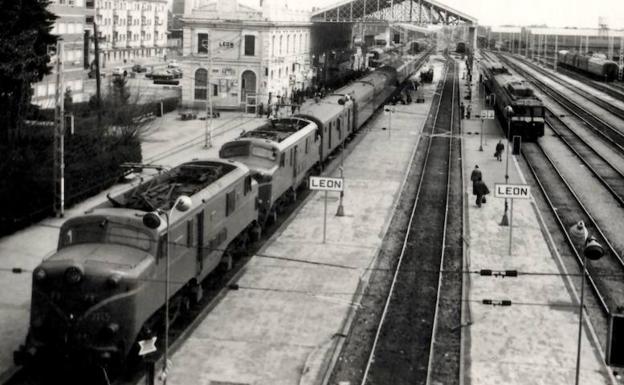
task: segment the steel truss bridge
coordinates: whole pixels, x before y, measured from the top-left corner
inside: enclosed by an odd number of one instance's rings
[[[412,23],[423,25],[428,24],[443,24],[447,25],[466,24],[474,26],[477,24],[477,19],[434,0],[344,0],[337,4],[312,12],[312,22],[348,23],[369,22]]]

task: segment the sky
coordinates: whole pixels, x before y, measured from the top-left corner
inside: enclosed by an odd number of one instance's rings
[[[481,25],[534,25],[544,24],[555,27],[581,27],[598,28],[598,17],[605,17],[606,21],[610,28],[619,29],[624,27],[624,0],[483,0],[436,0],[466,14],[476,17]],[[289,7],[298,9],[315,7],[325,7],[342,2],[342,0],[282,0],[288,2]],[[260,0],[240,0],[242,4],[257,4]]]

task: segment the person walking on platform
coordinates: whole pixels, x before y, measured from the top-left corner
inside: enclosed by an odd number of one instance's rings
[[[471,104],[469,104],[466,109],[466,113],[467,119],[470,119],[471,115]]]
[[[475,202],[477,207],[481,207],[481,205],[486,203],[486,200],[485,195],[489,194],[489,190],[486,184],[481,180],[477,180],[473,185],[473,194],[476,195],[476,202]]]
[[[473,184],[473,194],[476,194],[475,186],[475,182],[483,180],[482,179],[482,173],[477,164],[475,167],[472,172],[470,178]]]
[[[463,102],[461,102],[460,107],[460,113],[461,119],[464,119],[465,113],[465,106]]]
[[[496,149],[495,156],[498,161],[502,161],[502,153],[504,150],[504,145],[501,140],[500,139],[496,146],[495,151]]]

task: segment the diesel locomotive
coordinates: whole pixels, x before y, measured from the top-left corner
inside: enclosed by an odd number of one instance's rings
[[[173,314],[181,314],[202,297],[201,281],[210,273],[259,236],[265,224],[275,218],[285,203],[296,198],[297,189],[306,183],[308,177],[396,91],[399,84],[414,71],[416,63],[411,61],[396,68],[382,67],[315,103],[302,108],[300,115],[273,120],[223,145],[219,159],[196,160],[182,164],[116,196],[109,196],[107,202],[65,222],[61,227],[57,252],[37,266],[32,275],[32,298],[29,330],[25,343],[13,356],[17,365],[60,359],[75,362],[86,362],[103,367],[118,367],[137,354],[138,341],[152,337],[163,330],[165,302],[168,298]],[[185,213],[175,209],[180,196],[189,196],[192,202]],[[157,215],[162,219],[155,228],[146,226],[147,215]],[[170,272],[170,290],[165,290],[167,264]]]
[[[516,135],[522,136],[523,140],[533,141],[544,135],[544,107],[542,101],[535,95],[531,86],[527,81],[511,73],[509,69],[492,57],[481,61],[481,72],[484,85],[490,95],[490,103],[493,103],[497,116],[505,131],[509,128],[509,139]],[[513,112],[509,117],[505,110],[506,106],[511,106]]]

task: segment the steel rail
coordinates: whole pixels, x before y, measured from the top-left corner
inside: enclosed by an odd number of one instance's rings
[[[539,153],[548,161],[548,165],[559,177],[580,208],[583,210],[583,214],[589,219],[589,225],[595,229],[598,234],[603,240],[608,249],[617,259],[621,259],[598,225],[595,220],[589,213],[567,181],[555,165],[551,158],[547,155],[542,147],[534,143],[528,143],[523,146],[528,146],[536,148]],[[562,219],[546,188],[533,164],[530,159],[530,155],[526,155],[526,149],[522,149],[522,153],[530,170],[541,190],[551,211],[556,219],[570,247],[573,251],[576,260],[581,269],[583,264],[583,259],[579,254],[575,246],[568,233],[568,225],[564,224]],[[587,281],[596,295],[603,311],[608,315],[610,311],[608,304],[607,296],[602,293],[592,273],[597,269],[588,263],[587,268]]]
[[[424,177],[430,153],[431,146],[433,141],[429,137],[425,158],[420,176],[416,195],[410,216],[409,223],[406,230],[406,234],[393,277],[390,289],[385,302],[383,311],[378,325],[373,343],[361,381],[361,385],[366,385],[371,366],[374,361],[375,351],[380,338],[382,328],[387,315],[391,300],[408,244],[409,234],[414,223],[415,216],[417,205],[423,185]],[[432,127],[433,134],[439,116],[440,108],[442,101],[442,94],[448,71],[448,66],[446,66],[444,76],[444,82],[439,86],[440,90],[440,95],[436,109],[436,115]]]
[[[557,77],[556,75],[533,63],[521,57],[509,55],[514,59],[528,66],[544,76],[554,81],[578,95],[585,98],[600,107],[608,111],[620,119],[624,119],[624,110],[604,101],[595,95],[586,93],[578,87]],[[588,84],[589,79],[588,78],[563,68],[563,70],[574,74],[575,75],[567,75],[574,78],[578,81],[596,89],[599,89],[591,84]],[[609,95],[616,98],[624,98],[624,95],[614,90],[604,91],[601,89],[604,93],[617,92],[617,96]]]
[[[438,322],[438,316],[440,301],[441,288],[443,281],[443,276],[444,266],[446,251],[446,232],[448,220],[449,203],[450,199],[452,170],[453,165],[452,158],[453,133],[455,106],[457,73],[454,61],[452,61],[453,65],[453,79],[451,103],[450,124],[449,130],[450,134],[448,143],[449,147],[448,162],[446,195],[445,200],[445,209],[442,239],[440,252],[441,254],[438,279],[437,292],[435,304],[435,308],[431,336],[428,362],[426,384],[431,384],[431,377],[434,353],[436,341],[436,333]]]
[[[570,142],[571,141],[558,130],[562,128],[571,134],[575,138],[577,143],[584,147],[584,149],[589,150],[600,161],[605,164],[600,165],[601,168],[608,169],[606,172],[611,172],[624,182],[624,174],[603,156],[601,155],[591,146],[573,130],[569,127],[557,117],[549,111],[553,116],[548,118],[547,123],[560,139],[586,166],[618,202],[624,208],[624,186],[619,194],[612,185],[603,177],[604,172],[601,174],[595,167],[591,165],[589,160],[580,154],[574,143]],[[624,266],[624,260],[620,259],[623,266]],[[554,124],[552,124],[556,123],[557,129]]]
[[[621,152],[624,153],[624,134],[614,128],[591,112],[587,110],[573,101],[568,99],[565,95],[547,85],[525,70],[520,69],[518,66],[512,63],[503,56],[500,56],[504,61],[512,66],[517,72],[522,74],[531,79],[533,84],[539,88],[540,90],[553,99],[553,101],[562,106],[588,126],[592,130],[600,135],[604,139],[609,142]],[[618,140],[617,141],[609,136],[586,118],[579,113],[585,114],[612,133]]]

